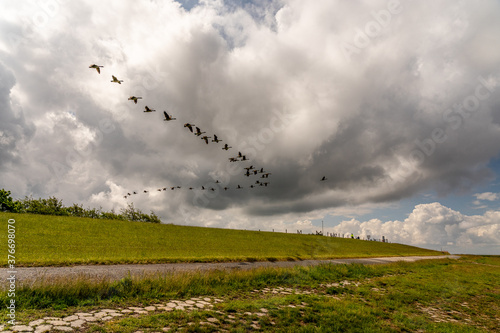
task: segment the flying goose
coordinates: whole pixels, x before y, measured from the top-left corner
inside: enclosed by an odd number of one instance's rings
[[[238,161],[237,158],[232,157],[228,159],[230,160],[228,161],[233,162],[237,162]]]
[[[110,82],[115,82],[119,84],[121,84],[122,81],[123,83],[123,80],[118,80],[113,74],[112,77],[112,81]]]
[[[196,131],[195,135],[200,136],[205,133],[207,132],[201,132],[200,128],[198,127],[196,127]]]
[[[183,125],[185,126],[183,127],[187,127],[193,134],[193,128],[191,127],[195,125],[188,123],[187,123]]]
[[[145,111],[143,112],[155,112],[156,110],[151,109],[147,106],[145,106]]]
[[[168,121],[175,120],[177,119],[172,117],[173,116],[167,115],[169,114],[165,111],[164,110],[164,114],[165,118],[164,121]]]
[[[250,172],[248,169],[244,175],[246,175],[248,178],[250,176]]]
[[[100,68],[104,67],[99,65],[93,64],[89,66],[89,68],[93,68],[97,70],[98,74],[100,74]]]
[[[216,137],[218,136],[214,134],[214,140],[213,138],[212,142],[216,142],[217,143],[221,141],[222,141],[224,140],[220,140]]]
[[[136,105],[138,100],[138,99],[142,99],[142,97],[131,96],[127,99],[130,100],[132,100]]]
[[[238,189],[242,189],[242,188],[238,183],[237,188]]]
[[[227,191],[228,189],[228,187],[224,187],[224,190]]]
[[[223,148],[221,149],[226,150],[227,150],[233,147],[228,146],[228,144],[225,144]]]
[[[324,177],[320,180],[322,181],[326,181],[327,180],[326,176],[322,176]]]
[[[204,136],[200,139],[205,140],[205,141],[208,146],[209,142],[208,139],[212,137]]]
[[[246,158],[246,155],[243,155],[241,161],[243,161],[250,160]]]

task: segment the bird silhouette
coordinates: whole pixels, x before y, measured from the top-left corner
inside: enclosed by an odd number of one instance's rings
[[[326,176],[322,176],[324,177],[320,180],[322,181],[326,181],[327,180]]]
[[[127,99],[130,100],[132,100],[136,105],[138,100],[138,99],[142,99],[142,97],[131,96]]]
[[[89,66],[89,68],[93,68],[97,70],[95,71],[99,72],[97,73],[100,74],[100,68],[104,67],[99,65],[93,64]]]
[[[199,127],[196,127],[196,131],[195,135],[200,136],[205,133],[207,132],[202,132]]]
[[[144,193],[148,193],[148,191],[146,190],[144,190]]]
[[[122,81],[123,83],[123,80],[118,80],[113,74],[112,77],[112,81],[110,82],[114,82],[120,84],[121,84]]]
[[[226,150],[228,150],[233,147],[228,146],[228,144],[225,144],[223,148],[221,149]]]
[[[242,189],[242,188],[238,183],[237,188],[238,189]]]
[[[217,136],[217,135],[214,134],[214,140],[213,138],[212,142],[216,142],[217,143],[223,140],[219,140]]]
[[[145,111],[143,112],[154,112],[157,110],[151,109],[147,106],[145,106]]]
[[[209,142],[208,139],[212,137],[204,136],[200,139],[205,140],[205,141],[208,146]]]
[[[244,175],[246,175],[248,178],[250,176],[250,172],[248,169]]]
[[[227,191],[228,189],[228,187],[224,187],[224,190]]]
[[[238,152],[238,157],[240,158],[244,157],[243,156],[241,152]]]
[[[183,127],[187,127],[193,134],[193,127],[191,127],[195,125],[188,123],[187,123],[183,125],[185,126]]]
[[[172,116],[168,115],[168,114],[165,110],[164,112],[164,117],[165,117],[164,121],[167,121],[176,120],[176,118],[172,118]]]
[[[241,161],[245,161],[250,160],[246,158],[246,155],[243,155]]]
[[[232,157],[228,159],[230,160],[228,161],[233,162],[237,162],[238,161],[237,158]]]

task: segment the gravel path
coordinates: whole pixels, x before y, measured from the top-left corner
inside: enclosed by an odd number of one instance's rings
[[[237,270],[241,269],[246,270],[262,267],[280,267],[309,266],[318,265],[323,263],[342,264],[349,264],[356,263],[369,265],[376,264],[385,264],[399,261],[412,262],[425,259],[441,259],[445,258],[458,259],[460,256],[448,255],[441,256],[420,256],[398,257],[362,258],[323,260],[285,261],[269,262],[240,262],[218,263],[182,263],[160,264],[136,264],[114,265],[90,265],[59,267],[22,267],[16,268],[16,284],[29,283],[38,280],[43,280],[48,281],[62,277],[66,278],[70,276],[81,277],[85,277],[91,279],[100,279],[107,278],[113,280],[118,280],[127,276],[138,277],[151,274],[160,273],[170,273],[192,271],[223,270]],[[10,274],[10,269],[4,268],[0,268],[0,276],[7,278]]]

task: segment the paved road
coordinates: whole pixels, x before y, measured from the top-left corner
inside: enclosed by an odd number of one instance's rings
[[[19,285],[41,280],[49,281],[63,277],[84,277],[90,279],[105,279],[118,280],[129,275],[138,277],[151,274],[193,271],[222,270],[247,270],[262,267],[280,267],[309,266],[318,265],[323,263],[342,264],[349,264],[356,263],[369,265],[390,263],[399,261],[412,262],[425,259],[441,259],[445,258],[458,259],[460,256],[448,255],[441,256],[421,256],[399,257],[362,258],[344,259],[320,260],[285,261],[269,262],[240,262],[218,263],[182,263],[160,264],[136,264],[114,265],[90,265],[59,267],[22,267],[16,268],[16,283]],[[9,269],[5,268],[0,268],[0,276],[4,277],[2,280],[10,276]]]

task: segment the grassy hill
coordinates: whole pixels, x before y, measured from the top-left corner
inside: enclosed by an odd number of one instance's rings
[[[361,257],[430,255],[442,254],[439,252],[405,245],[306,235],[182,226],[111,220],[101,220],[82,218],[24,214],[0,213],[0,220],[4,226],[0,238],[0,252],[7,254],[7,219],[15,219],[16,233],[16,266],[32,266],[86,264],[187,262],[241,261],[250,260],[293,260]],[[4,268],[7,263],[7,255],[0,257],[0,263]]]

